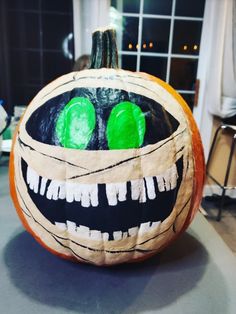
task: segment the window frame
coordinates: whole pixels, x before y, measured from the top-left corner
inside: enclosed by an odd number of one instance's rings
[[[120,58],[124,55],[135,56],[137,57],[136,67],[136,71],[139,72],[140,70],[141,56],[159,57],[163,57],[167,58],[166,76],[165,80],[168,84],[170,82],[171,62],[171,58],[177,58],[192,59],[199,60],[199,50],[197,55],[195,54],[180,54],[172,53],[173,40],[174,30],[174,24],[176,20],[192,21],[196,21],[203,22],[204,17],[199,17],[179,16],[175,15],[176,4],[176,0],[172,0],[172,5],[171,14],[169,15],[149,14],[143,13],[144,7],[144,0],[140,0],[140,8],[139,13],[125,13],[121,11],[122,7],[122,0],[118,1],[117,8],[122,17],[134,17],[138,18],[138,42],[137,40],[138,47],[137,51],[128,51],[120,50],[118,51]],[[161,19],[166,19],[170,20],[170,30],[168,46],[168,52],[164,53],[152,52],[145,52],[141,50],[142,39],[143,21],[144,18]],[[194,95],[196,91],[192,90],[178,89],[176,90],[181,94],[187,94]]]

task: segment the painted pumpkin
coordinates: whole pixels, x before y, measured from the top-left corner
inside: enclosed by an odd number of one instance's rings
[[[65,258],[101,265],[107,265],[142,260],[158,252],[178,236],[189,224],[198,208],[201,197],[204,175],[204,163],[202,146],[198,131],[190,111],[182,98],[169,85],[154,77],[144,73],[135,73],[118,69],[115,36],[113,30],[104,30],[93,33],[93,43],[90,69],[65,75],[57,79],[41,90],[28,107],[19,125],[12,150],[10,166],[10,182],[12,196],[19,215],[25,227],[41,244],[52,252]]]

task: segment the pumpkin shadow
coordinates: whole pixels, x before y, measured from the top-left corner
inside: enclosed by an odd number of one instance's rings
[[[195,238],[187,233],[184,234],[162,253],[142,263],[121,265],[110,267],[96,267],[91,265],[72,263],[58,258],[48,252],[38,245],[28,233],[22,232],[14,237],[5,248],[4,255],[4,260],[9,272],[11,282],[29,298],[52,307],[61,308],[81,313],[136,313],[161,308],[174,302],[178,298],[193,289],[204,274],[208,258],[208,254],[200,242]]]

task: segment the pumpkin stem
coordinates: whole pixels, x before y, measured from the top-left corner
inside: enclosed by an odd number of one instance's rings
[[[94,32],[92,36],[92,41],[91,62],[90,69],[111,68],[117,69],[118,67],[118,56],[116,42],[116,34],[114,29],[99,29]]]

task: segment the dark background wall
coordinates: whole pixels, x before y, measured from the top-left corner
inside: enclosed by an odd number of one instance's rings
[[[70,72],[74,63],[73,58],[74,51],[73,40],[69,39],[73,37],[73,11],[72,0],[0,0],[0,69],[1,73],[0,84],[0,99],[4,99],[5,107],[9,113],[13,113],[13,107],[16,105],[27,105],[39,90],[50,81],[63,74]],[[67,56],[63,47],[63,42],[71,53],[71,57]]]

